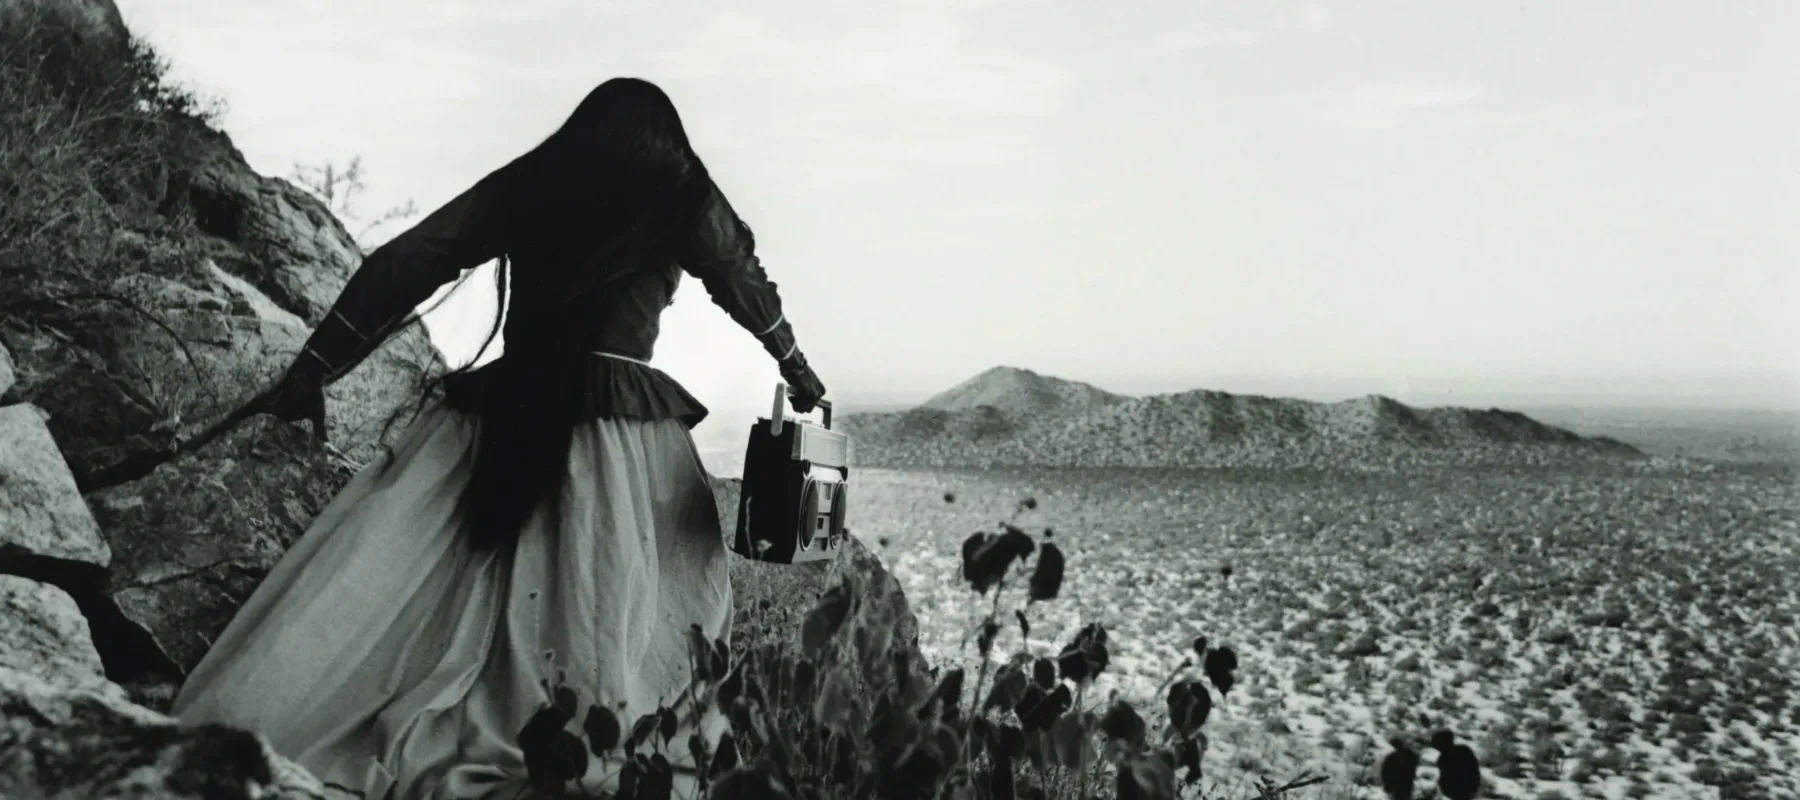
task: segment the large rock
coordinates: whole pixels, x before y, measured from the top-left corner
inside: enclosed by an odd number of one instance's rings
[[[361,262],[362,250],[340,221],[317,199],[287,180],[259,175],[246,167],[243,158],[224,133],[205,129],[196,133],[202,144],[196,149],[194,161],[171,170],[162,205],[192,209],[198,229],[234,247],[222,249],[218,258],[225,270],[248,280],[251,285],[312,325],[323,319],[351,271]]]
[[[838,558],[803,564],[767,564],[732,555],[731,572],[736,608],[732,634],[732,651],[742,653],[769,643],[787,649],[798,645],[800,626],[820,594],[848,575],[858,586],[862,612],[890,622],[880,628],[890,633],[889,647],[911,650],[914,665],[926,663],[918,650],[918,625],[899,580],[889,573],[878,556],[853,534]],[[712,479],[720,517],[728,538],[735,529],[741,479]]]
[[[4,346],[0,344],[0,403],[5,402],[6,394],[16,382],[16,373],[10,353]]]
[[[0,408],[0,502],[0,572],[18,572],[12,565],[26,558],[51,559],[83,563],[104,568],[111,562],[111,553],[46,425],[44,411],[26,403]]]
[[[52,411],[51,429],[84,490],[138,476],[104,476],[106,469],[138,453],[164,448],[227,414],[274,380],[294,359],[312,326],[320,320],[357,263],[354,243],[323,207],[292,185],[250,174],[233,151],[208,155],[213,161],[171,195],[208,209],[188,257],[170,264],[145,252],[146,267],[43,307],[29,317],[0,322],[0,342],[10,349],[19,373],[13,395]],[[376,429],[391,409],[415,396],[414,376],[441,363],[422,329],[411,328],[332,388],[332,423],[340,446],[353,456],[365,456],[374,450]],[[230,179],[229,163],[242,172]]]
[[[128,34],[120,12],[112,0],[0,0],[0,37],[8,31],[28,24],[57,26],[77,36],[82,43],[119,45],[126,41]]]
[[[262,797],[288,800],[326,798],[325,790],[316,779],[291,762],[275,754],[262,737],[226,726],[182,727],[169,718],[125,701],[109,691],[62,689],[27,672],[0,665],[0,797],[81,800],[88,798],[201,799]]]
[[[210,457],[184,459],[162,466],[147,477],[89,495],[91,504],[116,544],[110,597],[126,615],[149,629],[167,655],[184,669],[191,669],[266,574],[350,475],[350,469],[317,452],[304,429],[258,418],[216,445]]]
[[[159,276],[137,276],[119,289],[130,292],[150,314],[104,307],[91,310],[93,322],[79,340],[50,325],[11,329],[13,349],[24,367],[20,395],[52,406],[51,428],[72,463],[87,471],[90,504],[112,551],[112,596],[127,616],[156,635],[165,654],[183,668],[191,668],[255,584],[354,471],[348,462],[319,452],[300,429],[265,418],[254,419],[210,444],[139,478],[108,486],[94,480],[110,464],[162,447],[229,412],[279,375],[309,331],[292,313],[284,320],[279,304],[211,264],[186,282]],[[367,459],[377,451],[386,415],[413,402],[414,378],[435,358],[422,333],[394,342],[330,389],[329,412],[333,443],[351,459]],[[140,324],[152,314],[159,325]]]
[[[59,690],[89,689],[123,700],[124,691],[105,677],[103,664],[92,640],[88,624],[74,600],[66,593],[51,585],[13,576],[0,575],[0,668],[16,669],[36,676]]]
[[[72,603],[83,620],[81,636],[94,651],[108,678],[157,687],[179,678],[180,671],[143,625],[123,613],[110,595],[108,566],[112,561],[112,553],[74,482],[44,423],[44,412],[31,405],[21,404],[0,408],[0,498],[0,574],[22,577],[35,585],[55,587],[57,595]],[[47,611],[31,613],[32,620],[54,617],[58,601],[44,601]],[[38,623],[22,619],[12,621],[29,628]],[[24,605],[13,605],[12,610],[25,615]],[[8,636],[2,642],[25,641]]]

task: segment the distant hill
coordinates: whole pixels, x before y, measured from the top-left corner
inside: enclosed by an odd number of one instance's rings
[[[839,427],[854,436],[856,462],[868,466],[909,467],[1151,467],[1370,468],[1438,464],[1536,464],[1583,459],[1643,458],[1637,449],[1608,437],[1585,437],[1504,409],[1416,408],[1379,395],[1331,403],[1200,390],[1140,397],[1121,396],[1084,383],[998,366],[945,391],[916,408],[900,411],[845,414]]]
[[[1105,407],[1130,399],[1085,383],[1046,376],[1025,369],[998,365],[925,401],[920,407],[951,412],[973,410],[987,406],[1007,415],[1075,414]]]

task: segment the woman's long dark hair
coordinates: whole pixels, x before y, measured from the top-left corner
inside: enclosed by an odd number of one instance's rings
[[[596,314],[605,314],[608,288],[618,277],[674,268],[677,250],[711,189],[711,178],[691,146],[674,105],[659,88],[644,80],[617,77],[593,89],[558,130],[535,148],[489,176],[476,192],[503,199],[506,254],[496,270],[497,307],[495,323],[475,359],[437,380],[439,386],[469,372],[503,330],[505,357],[489,367],[471,478],[462,496],[466,533],[477,550],[506,550],[515,544],[525,524],[540,506],[559,515],[574,433],[580,422],[576,394],[580,372],[589,361]]]

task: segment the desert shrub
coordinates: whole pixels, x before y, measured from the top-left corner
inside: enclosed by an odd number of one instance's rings
[[[1595,781],[1598,777],[1598,765],[1591,755],[1578,759],[1572,766],[1567,777],[1569,781],[1578,784],[1585,784]]]
[[[1484,768],[1493,774],[1504,778],[1513,779],[1523,778],[1525,763],[1513,738],[1514,731],[1511,725],[1500,725],[1488,731],[1481,739],[1477,749],[1480,754]]]
[[[1757,772],[1740,765],[1726,764],[1712,758],[1702,758],[1697,764],[1692,776],[1694,781],[1703,785],[1719,789],[1724,797],[1745,797],[1768,796],[1759,790]]]
[[[1540,641],[1548,645],[1564,647],[1575,645],[1577,641],[1573,632],[1567,628],[1557,627],[1544,632],[1540,637]]]
[[[1499,669],[1507,666],[1511,659],[1505,648],[1498,646],[1485,646],[1476,651],[1473,662],[1478,666],[1485,669]]]
[[[359,199],[367,190],[366,173],[359,155],[342,164],[327,162],[295,165],[289,180],[318,199],[342,222],[351,228],[352,236],[366,253],[373,249],[373,233],[389,224],[409,219],[419,213],[416,204],[412,199],[371,214],[363,212]]]
[[[1565,748],[1550,735],[1540,735],[1533,740],[1530,753],[1531,764],[1540,777],[1553,780],[1561,778],[1566,767],[1567,754]]]
[[[1684,713],[1679,713],[1674,716],[1670,725],[1671,732],[1678,734],[1702,734],[1711,732],[1713,726],[1707,719],[1696,714]]]
[[[1319,626],[1319,618],[1309,616],[1301,619],[1283,633],[1284,638],[1291,641],[1307,641],[1312,637]]]
[[[545,686],[546,701],[517,737],[538,790],[575,796],[607,796],[579,780],[599,758],[603,772],[618,779],[617,798],[671,798],[676,776],[690,765],[693,784],[709,797],[830,798],[1170,798],[1199,795],[1208,740],[1204,729],[1217,697],[1227,696],[1236,680],[1237,658],[1231,648],[1200,640],[1160,686],[1158,709],[1143,711],[1123,699],[1090,697],[1095,681],[1110,665],[1107,630],[1088,623],[1052,657],[1021,651],[1001,660],[993,647],[1003,630],[1016,627],[1025,642],[1034,606],[1057,599],[1066,561],[1047,530],[1040,539],[1005,521],[997,531],[975,533],[964,543],[959,581],[968,584],[979,621],[971,632],[977,665],[938,670],[913,662],[916,652],[891,639],[892,621],[865,597],[860,578],[846,574],[803,615],[793,648],[769,644],[733,659],[726,641],[707,641],[696,627],[689,636],[693,682],[677,702],[631,721],[617,719],[612,709],[582,701],[568,686]],[[1264,779],[1257,795],[1269,799],[1325,780],[1309,775],[1281,786]],[[676,739],[684,719],[696,730],[684,742]],[[723,730],[714,744],[698,730]]]
[[[1342,647],[1341,654],[1344,658],[1358,659],[1379,655],[1382,651],[1380,644],[1378,631],[1372,629],[1364,631],[1348,644]]]
[[[166,205],[168,163],[209,136],[219,108],[169,80],[167,62],[135,36],[121,43],[81,40],[67,33],[41,10],[20,12],[0,42],[0,316],[104,284],[132,265],[163,255],[155,245],[178,237],[159,235],[191,224],[191,210]]]

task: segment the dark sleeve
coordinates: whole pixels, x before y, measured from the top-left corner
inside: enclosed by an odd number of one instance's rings
[[[683,269],[701,281],[715,304],[724,309],[735,322],[754,335],[772,357],[780,362],[799,351],[791,325],[785,318],[776,283],[769,279],[756,254],[753,234],[714,185],[700,212],[697,227],[679,256]]]
[[[463,272],[500,256],[505,249],[500,235],[498,191],[492,180],[485,179],[393,239],[371,252],[346,284],[332,308],[307,341],[302,356],[322,362],[329,380],[347,373],[379,346],[391,328],[404,321],[414,309]]]

